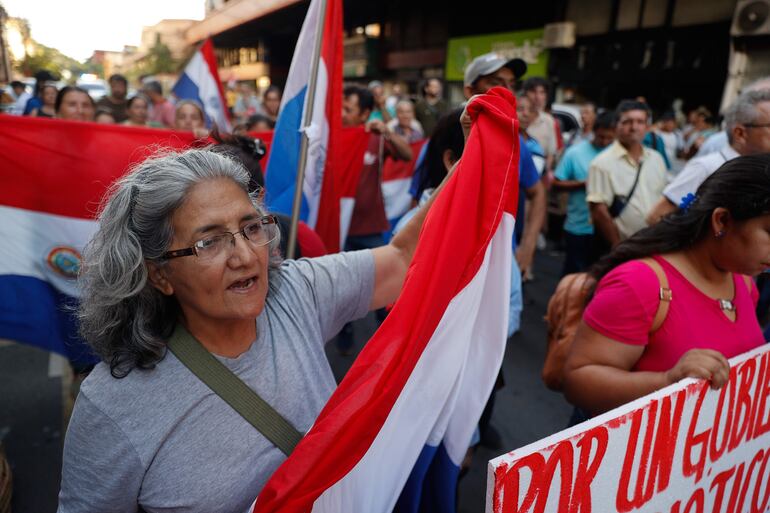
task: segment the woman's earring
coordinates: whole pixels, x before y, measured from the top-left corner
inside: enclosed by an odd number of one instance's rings
[[[726,233],[722,230],[719,231],[715,233],[715,235],[716,238],[722,238],[725,234]]]

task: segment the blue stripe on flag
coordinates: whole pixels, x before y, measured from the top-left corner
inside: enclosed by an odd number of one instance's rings
[[[276,126],[266,174],[266,201],[269,211],[291,215],[298,163],[301,139],[300,129],[307,86],[301,89],[299,93],[282,107]],[[304,195],[299,219],[307,220],[309,209]]]
[[[33,277],[12,275],[1,275],[0,280],[0,337],[28,344],[64,355],[77,367],[97,363],[98,359],[78,335],[76,316],[73,308],[77,303],[75,299],[60,292],[46,282]]]
[[[200,91],[198,86],[186,73],[182,73],[173,88],[172,93],[179,99],[193,100],[197,102],[202,106],[203,102],[200,96]],[[210,118],[204,109],[205,124],[207,128],[211,128],[212,123]]]
[[[451,513],[455,512],[457,483],[460,469],[450,458],[442,442],[438,447],[426,445],[421,452],[403,489],[392,513],[429,513],[434,512]]]
[[[432,461],[439,447],[435,446],[425,445],[422,450],[403,488],[400,496],[392,513],[415,513],[419,511],[419,507],[423,490],[424,481]]]
[[[421,512],[438,511],[445,513],[454,513],[456,509],[457,487],[460,469],[451,459],[443,443],[438,449],[426,476],[422,492]]]

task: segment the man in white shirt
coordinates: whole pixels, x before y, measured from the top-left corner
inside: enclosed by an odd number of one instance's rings
[[[26,87],[24,83],[20,81],[14,81],[9,84],[15,100],[12,107],[7,112],[13,115],[23,115],[27,101],[33,96],[29,93],[25,91]]]
[[[623,100],[616,110],[616,140],[590,163],[587,185],[587,199],[595,231],[611,248],[646,226],[646,216],[661,194],[666,184],[666,166],[661,154],[642,145],[642,141],[648,130],[649,109],[645,103],[633,100]],[[621,208],[616,208],[620,201],[625,205]]]
[[[701,146],[695,156],[696,159],[718,151],[728,146],[729,144],[726,130],[722,130],[709,136]]]
[[[725,121],[728,144],[718,151],[690,160],[673,182],[664,189],[662,197],[648,216],[648,222],[653,223],[677,209],[684,197],[691,193],[695,194],[699,186],[713,173],[727,161],[739,156],[770,152],[770,89],[760,89],[747,92],[738,97],[725,114]]]
[[[727,130],[726,128],[721,131],[711,135],[706,140],[701,146],[695,156],[697,158],[716,152],[723,149],[729,145]],[[752,91],[770,89],[770,77],[763,77],[742,88],[740,92],[742,94]]]
[[[541,77],[533,77],[526,80],[523,85],[523,90],[526,95],[534,105],[538,113],[537,117],[531,122],[526,132],[539,143],[545,153],[546,163],[546,169],[551,171],[559,148],[559,142],[560,136],[557,132],[557,125],[555,120],[552,115],[545,111],[548,103],[549,92],[549,84],[547,80]]]

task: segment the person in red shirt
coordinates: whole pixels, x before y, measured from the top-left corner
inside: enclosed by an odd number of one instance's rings
[[[355,203],[345,247],[345,251],[374,248],[384,244],[382,234],[390,229],[389,223],[386,216],[381,188],[381,175],[382,165],[386,157],[407,161],[412,159],[411,147],[404,138],[392,132],[382,120],[367,121],[374,104],[373,96],[366,88],[351,86],[344,89],[342,117],[343,127],[364,126],[371,134],[368,147],[365,154],[355,198]]]
[[[345,127],[365,126],[371,134],[368,147],[365,154],[355,197],[355,202],[348,234],[344,247],[345,251],[375,248],[384,245],[383,233],[391,228],[386,216],[381,188],[382,166],[387,156],[401,160],[412,160],[411,147],[405,139],[392,132],[383,121],[378,119],[367,121],[374,107],[374,98],[368,89],[356,86],[348,86],[343,90],[342,122]],[[352,326],[349,322],[343,327],[336,341],[338,351],[345,356],[352,354],[353,336]],[[386,314],[383,308],[375,312],[380,323]]]

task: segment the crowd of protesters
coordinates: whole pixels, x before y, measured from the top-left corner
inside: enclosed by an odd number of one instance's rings
[[[518,330],[523,307],[521,299],[522,283],[534,277],[533,258],[537,247],[543,247],[543,232],[555,225],[546,222],[546,205],[559,204],[564,196],[563,209],[548,213],[563,223],[547,235],[555,248],[565,251],[563,275],[585,272],[597,283],[595,297],[577,334],[575,351],[564,371],[566,397],[577,407],[573,422],[623,403],[686,376],[705,377],[718,387],[726,380],[726,359],[765,342],[759,320],[766,320],[770,291],[763,277],[743,280],[741,274],[757,276],[770,266],[770,238],[761,230],[770,220],[770,203],[764,200],[770,169],[770,82],[764,80],[748,85],[725,111],[722,131],[709,109],[697,105],[686,117],[667,106],[657,118],[642,96],[603,106],[589,100],[580,105],[580,126],[567,136],[560,122],[548,109],[553,92],[548,81],[540,77],[526,78],[526,63],[489,54],[478,57],[465,69],[464,88],[466,100],[500,85],[516,92],[520,133],[520,206],[517,217],[509,335]],[[418,159],[411,190],[415,207],[427,199],[462,153],[462,143],[452,126],[458,122],[462,108],[454,111],[442,97],[442,82],[433,79],[426,81],[417,100],[396,92],[387,97],[381,81],[345,91],[357,116],[391,148],[391,158],[405,158],[392,151],[395,143],[403,145],[424,134],[429,141]],[[367,247],[382,244],[386,225],[376,175],[372,170],[359,184],[370,181],[358,218],[379,215],[382,223],[365,232]],[[656,262],[681,300],[671,305],[671,320],[660,329],[650,330],[659,294],[656,284]],[[495,397],[494,390],[479,424],[481,443],[500,449],[500,436],[489,421]],[[712,315],[702,330],[688,332],[684,317],[696,322],[693,313]],[[630,296],[646,286],[652,291],[635,310],[629,307]],[[386,159],[389,153],[377,152],[372,142],[371,156]],[[341,350],[345,351],[350,342],[343,329]],[[736,322],[736,310],[750,311]],[[607,386],[617,393],[601,395]],[[496,389],[505,383],[501,372]],[[751,207],[742,204],[751,197]]]
[[[161,82],[151,77],[144,77],[135,92],[129,94],[129,82],[123,75],[115,74],[108,78],[109,93],[97,100],[93,99],[87,90],[76,85],[60,85],[50,73],[44,71],[37,74],[33,93],[26,92],[26,84],[20,81],[12,81],[3,92],[3,111],[8,114],[42,117],[139,127],[175,129],[194,132],[197,137],[205,137],[210,133],[206,128],[206,116],[202,105],[193,100],[178,100],[168,97],[164,92]],[[232,132],[241,134],[252,131],[267,131],[274,129],[281,98],[281,89],[275,86],[268,87],[260,102],[253,89],[247,83],[241,89],[230,109],[230,114],[236,123]]]
[[[643,97],[630,98],[612,106],[586,100],[579,107],[579,125],[569,135],[549,105],[554,96],[549,82],[541,77],[527,77],[527,63],[492,53],[475,58],[464,71],[463,91],[467,102],[497,86],[516,93],[519,128],[519,194],[509,312],[509,337],[519,330],[521,314],[528,314],[521,297],[525,281],[536,279],[535,254],[547,238],[564,256],[563,275],[586,272],[593,285],[564,370],[564,395],[576,407],[573,423],[598,414],[688,376],[709,379],[715,388],[725,383],[729,368],[727,359],[766,342],[761,323],[767,316],[770,288],[761,276],[770,266],[770,78],[747,86],[726,110],[721,127],[707,107],[697,106],[686,116],[665,105],[656,119]],[[461,106],[445,100],[442,81],[431,77],[414,96],[397,87],[389,91],[381,81],[345,85],[342,103],[342,125],[363,127],[371,134],[362,164],[345,251],[375,250],[375,264],[354,253],[326,263],[331,277],[353,267],[361,279],[345,280],[346,315],[335,314],[327,332],[317,334],[320,343],[338,333],[337,350],[348,356],[354,343],[350,321],[373,309],[380,321],[387,315],[383,307],[398,295],[391,282],[403,281],[401,274],[368,297],[357,295],[354,284],[377,282],[381,266],[394,267],[388,247],[415,243],[426,204],[462,155],[468,125]],[[233,134],[208,133],[203,107],[191,100],[172,101],[165,96],[160,82],[147,78],[131,96],[127,79],[119,74],[109,77],[110,93],[96,102],[78,86],[57,87],[51,76],[41,74],[31,95],[21,83],[11,83],[12,114],[188,131],[201,138],[211,135],[225,154],[245,165],[247,176],[214,155],[202,155],[222,171],[214,179],[235,181],[240,189],[253,191],[263,187],[258,144],[247,134],[274,129],[281,101],[281,89],[272,85],[259,97],[251,82],[228,88],[227,101],[234,124]],[[386,159],[414,162],[410,210],[395,220],[386,217],[381,172]],[[110,372],[126,373],[157,358],[152,351],[133,359],[114,359],[116,349],[97,343],[100,354],[113,363],[94,378],[104,390],[111,388]],[[196,183],[208,177],[183,155],[169,158],[180,162],[150,161],[121,183],[117,194],[133,194],[132,182],[172,164],[186,164]],[[506,384],[501,370],[473,440],[494,449],[502,449],[500,436],[491,422],[496,390]],[[100,294],[117,294],[95,276],[86,276],[93,297],[86,300],[85,333],[98,331]],[[176,284],[150,266],[147,286],[156,295],[171,295]],[[302,412],[300,427],[308,428],[334,386],[324,373],[325,390],[314,397],[313,411]],[[82,453],[91,442],[88,424],[79,421],[72,436]],[[246,322],[237,351],[247,350],[253,338],[253,322]],[[275,241],[273,222],[285,230],[288,218],[269,220],[264,246]],[[192,313],[203,292],[193,291],[179,302]],[[307,249],[321,242],[306,225],[299,231]],[[162,211],[183,231],[192,228],[169,207]],[[70,487],[87,488],[73,468],[65,467]],[[116,488],[110,500],[137,500],[119,494],[135,492]],[[266,251],[256,256],[266,275],[269,262]],[[146,212],[154,223],[172,222],[155,212]],[[314,269],[294,268],[298,281]],[[265,462],[243,458],[239,463],[258,467]],[[233,284],[237,289],[251,287],[251,278]],[[322,255],[326,249],[306,250],[305,256]],[[243,201],[238,188],[224,191]],[[144,412],[136,412],[136,425],[142,425]],[[302,338],[304,330],[295,327],[293,337]],[[420,152],[412,145],[427,139]],[[107,232],[100,244],[111,244]],[[142,476],[134,476],[139,491]]]

